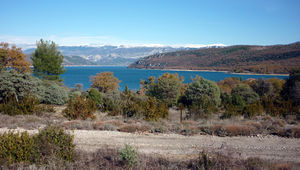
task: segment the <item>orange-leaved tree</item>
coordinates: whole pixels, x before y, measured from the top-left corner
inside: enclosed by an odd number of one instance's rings
[[[115,90],[119,88],[119,83],[121,82],[118,78],[114,77],[113,73],[111,72],[101,72],[103,73],[99,73],[95,76],[92,76],[91,79],[92,83],[93,81],[92,88],[96,88],[101,92],[106,93],[106,92]]]
[[[10,68],[14,69],[20,73],[32,72],[31,71],[30,67],[30,63],[27,61],[26,60],[26,55],[22,52],[21,48],[18,48],[14,45],[9,48],[9,44],[7,43],[0,43],[0,70],[6,70],[9,68]]]

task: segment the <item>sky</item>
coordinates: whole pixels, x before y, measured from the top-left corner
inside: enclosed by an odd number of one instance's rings
[[[33,44],[41,38],[53,41],[60,45],[131,45],[152,44],[173,45],[218,44],[235,45],[239,44],[262,45],[285,44],[300,41],[300,0],[104,0],[84,0],[80,1],[76,0],[0,0],[0,16],[1,20],[0,33],[0,43],[1,41],[17,44]]]

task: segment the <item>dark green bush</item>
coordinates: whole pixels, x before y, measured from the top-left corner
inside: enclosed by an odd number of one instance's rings
[[[234,88],[232,90],[232,96],[240,96],[246,103],[247,104],[251,104],[257,102],[259,99],[259,95],[253,91],[249,85],[244,84],[240,84],[238,85]]]
[[[6,132],[2,135],[0,135],[0,160],[1,160],[0,164],[3,164],[7,162],[9,164],[22,162],[29,163],[35,162],[38,157],[39,154],[36,146],[34,138],[31,136],[26,132],[19,133],[15,133],[12,131],[8,131],[10,132]]]
[[[261,103],[260,102],[256,102],[256,103],[246,105],[243,110],[243,113],[242,114],[246,117],[250,118],[254,116],[262,114],[263,110],[263,107]]]
[[[102,104],[102,96],[100,92],[95,88],[93,88],[89,90],[88,93],[87,98],[89,98],[93,100],[96,104],[98,107],[99,108],[101,108]]]
[[[143,106],[146,100],[147,100],[147,96],[142,96],[132,92],[129,90],[128,89],[127,85],[125,91],[121,93],[121,98],[123,102],[122,103],[122,111],[124,116],[127,117],[134,117],[143,115],[144,110]]]
[[[231,117],[239,115],[241,113],[241,109],[238,107],[231,104],[226,104],[225,107],[225,111],[223,116],[221,117],[224,118],[231,118]]]
[[[187,106],[189,110],[188,115],[187,113],[187,118],[191,118],[196,119],[200,118],[207,117],[212,113],[217,111],[221,103],[221,96],[220,89],[215,82],[196,76],[197,77],[193,79],[193,82],[189,84],[185,92],[184,102],[183,104]]]
[[[24,96],[21,100],[17,100],[17,98],[13,96],[9,95],[3,102],[4,103],[0,104],[0,112],[2,112],[5,114],[7,114],[12,116],[17,115],[30,115],[35,114],[39,115],[43,113],[42,112],[46,110],[46,108],[38,104],[41,103],[33,96],[28,95]]]
[[[137,164],[138,164],[138,155],[136,151],[129,145],[125,145],[125,147],[121,150],[120,155],[121,159],[127,162],[131,167]]]
[[[217,112],[218,110],[218,109],[215,104],[210,98],[205,95],[201,96],[201,102],[197,104],[191,104],[193,105],[189,106],[189,110],[187,114],[187,118],[191,118],[195,120],[199,119],[200,118],[208,118],[213,112]]]
[[[146,94],[149,96],[155,97],[155,98],[160,100],[166,103],[170,106],[176,103],[180,95],[181,89],[182,87],[183,77],[179,78],[178,74],[176,73],[174,74],[166,73],[164,74],[155,80],[156,79],[148,79],[152,81],[150,81],[142,83],[146,86],[145,87],[147,90]]]
[[[220,95],[221,97],[220,89],[215,82],[196,76],[196,78],[194,78],[192,83],[189,84],[186,91],[185,90],[185,94],[188,104],[188,105],[199,104],[202,102],[203,98],[202,96],[206,95],[217,107],[221,104],[221,100]]]
[[[0,165],[6,164],[19,163],[21,162],[31,164],[41,164],[50,163],[49,161],[53,158],[57,160],[68,161],[74,161],[74,151],[73,136],[70,135],[64,132],[64,130],[56,127],[49,126],[39,132],[38,134],[30,136],[26,131],[21,133],[15,133],[12,131],[6,132],[0,136]]]
[[[123,102],[121,98],[121,95],[119,91],[110,91],[106,93],[103,93],[102,97],[103,101],[103,104],[100,111],[109,112],[110,115],[121,115],[123,114],[122,109]]]
[[[35,139],[35,144],[38,149],[39,155],[39,161],[44,163],[48,161],[49,157],[54,156],[58,159],[60,160],[72,162],[74,159],[74,149],[75,145],[73,143],[74,137],[64,132],[64,130],[60,128],[51,126],[49,126],[44,129],[38,132],[40,133],[34,137]]]
[[[96,103],[91,99],[87,98],[83,96],[75,96],[75,97],[69,100],[67,106],[67,108],[63,110],[63,115],[70,120],[75,119],[82,119],[84,120],[88,118],[94,119],[95,117],[94,113],[97,109]]]

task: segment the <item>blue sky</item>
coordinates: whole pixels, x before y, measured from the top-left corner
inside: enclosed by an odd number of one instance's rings
[[[300,0],[105,0],[92,1],[88,0],[79,1],[73,0],[0,0],[0,14],[1,18],[0,35],[0,41],[4,41],[18,44],[27,43],[34,43],[41,38],[54,41],[61,45],[102,44],[110,44],[114,45],[119,44],[131,45],[140,44],[159,44],[170,45],[193,44],[224,44],[228,45],[243,44],[259,44],[263,45],[280,44],[285,44],[300,41]]]

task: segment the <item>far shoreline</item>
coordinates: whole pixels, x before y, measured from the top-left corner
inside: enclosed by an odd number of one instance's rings
[[[177,71],[196,72],[220,72],[228,74],[245,75],[262,75],[279,76],[289,76],[289,74],[275,74],[277,73],[270,74],[252,73],[251,72],[247,73],[238,73],[227,71],[208,70],[200,70],[182,69],[162,69],[144,68],[129,68],[128,65],[62,65],[65,67],[125,67],[129,69],[137,69],[152,70],[169,71]]]
[[[278,74],[274,73],[272,74],[268,74],[252,73],[236,73],[228,71],[224,71],[210,70],[197,70],[181,69],[160,69],[144,68],[129,68],[132,69],[138,69],[153,70],[168,71],[186,71],[193,72],[191,71],[200,72],[220,72],[228,74],[246,75],[263,75],[278,76],[289,76],[289,74]]]

